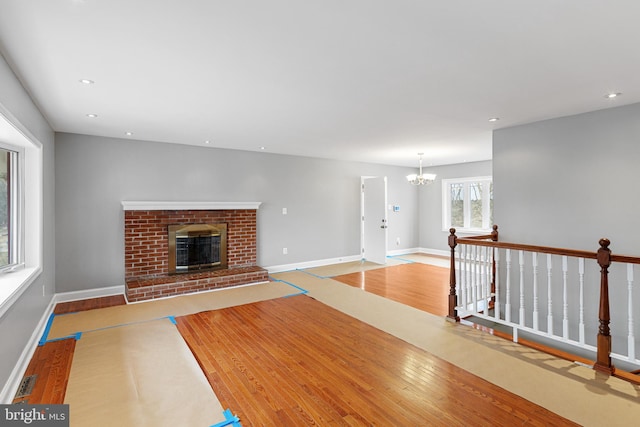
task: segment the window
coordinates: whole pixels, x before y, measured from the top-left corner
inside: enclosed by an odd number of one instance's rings
[[[0,318],[4,315],[23,293],[42,273],[44,232],[43,189],[43,145],[0,104]],[[43,282],[43,298],[46,294],[46,287]]]
[[[18,204],[16,198],[17,194],[18,154],[17,152],[0,147],[0,271],[16,265],[19,260],[17,249],[18,244],[17,237],[17,226],[19,222],[17,215],[17,209]]]
[[[493,190],[492,177],[475,177],[471,178],[449,179],[443,180],[443,229],[446,231],[453,226],[458,231],[478,232],[490,230],[493,223]]]

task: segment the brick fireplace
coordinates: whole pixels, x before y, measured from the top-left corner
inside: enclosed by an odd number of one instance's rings
[[[232,203],[198,202],[193,203],[171,202],[122,202],[125,222],[125,284],[127,301],[133,302],[227,287],[268,281],[268,272],[257,265],[256,229],[258,202]],[[177,274],[169,274],[169,226],[193,224],[226,224],[226,249],[227,267],[223,268]]]

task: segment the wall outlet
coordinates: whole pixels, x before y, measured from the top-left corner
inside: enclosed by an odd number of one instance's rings
[[[396,245],[399,246],[400,244],[400,239],[398,236],[396,240]]]
[[[287,215],[288,211],[286,207],[284,208],[282,208],[282,215]]]
[[[288,254],[288,250],[286,247],[282,249],[282,253],[285,255]]]

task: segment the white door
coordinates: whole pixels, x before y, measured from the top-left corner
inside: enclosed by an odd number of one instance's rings
[[[387,244],[387,177],[362,177],[362,238],[363,258],[369,261],[380,264],[386,264]]]

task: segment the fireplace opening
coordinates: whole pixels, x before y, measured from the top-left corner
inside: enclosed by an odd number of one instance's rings
[[[177,274],[205,270],[227,268],[227,224],[194,224],[168,225],[169,251],[168,270],[169,274]]]

